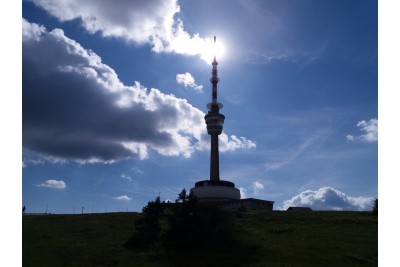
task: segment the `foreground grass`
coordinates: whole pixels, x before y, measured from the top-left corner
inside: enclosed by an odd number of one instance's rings
[[[129,249],[124,245],[134,231],[134,220],[141,216],[136,213],[119,213],[72,215],[23,215],[23,266],[255,266],[378,266],[378,225],[377,217],[365,212],[263,212],[227,213],[227,223],[222,230],[223,238],[216,240],[204,240],[181,246],[169,246],[162,243],[155,244],[149,248]],[[179,239],[174,242],[179,245]]]

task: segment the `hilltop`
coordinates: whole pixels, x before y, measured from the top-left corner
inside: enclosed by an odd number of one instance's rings
[[[23,266],[326,266],[378,266],[378,217],[368,212],[319,211],[305,212],[269,211],[271,212],[224,212],[224,224],[218,226],[219,239],[184,242],[182,246],[174,245],[174,242],[157,242],[148,247],[126,247],[127,242],[135,231],[135,223],[143,215],[139,213],[114,213],[71,215],[23,215]],[[175,244],[179,244],[179,238]]]

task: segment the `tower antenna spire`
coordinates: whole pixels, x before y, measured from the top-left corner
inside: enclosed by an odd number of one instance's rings
[[[223,108],[223,105],[217,101],[217,85],[220,80],[218,76],[218,67],[217,69],[218,63],[216,58],[216,54],[215,49],[214,50],[214,56],[212,64],[212,78],[211,76],[210,81],[212,84],[212,97],[211,102],[207,104],[207,108],[211,111],[211,110],[216,111],[218,111]],[[214,36],[214,48],[216,47],[216,36]]]
[[[214,34],[214,60],[216,60],[216,37]]]

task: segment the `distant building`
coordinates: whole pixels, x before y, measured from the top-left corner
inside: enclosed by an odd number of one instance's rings
[[[307,211],[311,211],[313,210],[309,207],[290,207],[286,210],[289,211],[304,211],[302,212]]]
[[[272,211],[274,202],[265,200],[251,198],[248,198],[244,199],[233,200],[214,202],[213,204],[220,208],[224,210],[238,210],[243,209],[247,211],[256,210],[261,210]]]

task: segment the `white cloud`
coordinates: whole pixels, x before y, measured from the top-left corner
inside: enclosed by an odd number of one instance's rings
[[[359,141],[366,142],[370,143],[379,141],[378,140],[378,120],[373,118],[368,121],[363,120],[358,122],[357,125],[364,134],[357,136],[350,135],[350,134],[345,137],[349,141]]]
[[[269,170],[275,170],[292,163],[294,161],[308,149],[314,145],[321,142],[325,140],[326,138],[330,133],[331,132],[323,130],[315,134],[306,139],[305,141],[298,145],[299,146],[295,149],[287,152],[279,150],[278,154],[281,155],[275,160],[270,160],[272,161],[266,163],[265,165],[268,171]]]
[[[131,198],[125,195],[124,195],[117,197],[113,197],[113,199],[123,201],[129,201],[133,198]]]
[[[43,183],[38,185],[38,186],[42,187],[46,187],[56,189],[65,189],[66,187],[66,185],[64,181],[60,180],[48,180]]]
[[[98,32],[105,37],[116,37],[125,39],[140,44],[149,44],[154,52],[172,52],[180,54],[193,55],[201,55],[203,59],[213,42],[212,38],[202,38],[197,34],[191,35],[184,30],[183,22],[175,16],[180,12],[180,7],[177,0],[153,0],[107,1],[87,0],[83,1],[77,0],[60,1],[42,0],[33,0],[33,2],[61,21],[80,20],[81,24],[88,32],[93,34]]]
[[[246,191],[247,193],[247,189],[246,189],[242,187],[237,188],[239,189],[241,197],[241,199],[247,198]]]
[[[264,190],[264,188],[263,184],[259,183],[261,182],[256,181],[252,183],[250,187],[253,191],[253,195],[254,194],[256,195],[260,193],[260,191]]]
[[[23,18],[22,23],[22,38],[23,42],[34,41],[39,41],[42,34],[46,32],[46,31],[45,27],[37,24],[31,24],[25,20]]]
[[[143,174],[144,172],[144,171],[137,167],[132,167],[132,169],[135,173],[139,174]]]
[[[123,173],[122,175],[121,173],[121,178],[129,181],[132,181],[132,178],[130,176]]]
[[[261,183],[257,181],[253,181],[247,188],[241,187],[238,188],[240,192],[241,198],[246,198],[248,197],[247,193],[248,195],[249,190],[251,190],[253,195],[258,195],[263,189],[264,191],[264,185]]]
[[[354,136],[352,135],[347,135],[346,138],[348,141],[354,141]]]
[[[256,148],[256,143],[243,137],[238,137],[234,135],[231,135],[229,139],[228,134],[222,133],[219,137],[220,144],[219,149],[221,152],[232,151],[233,151],[240,148],[245,148],[249,149],[252,148]]]
[[[309,207],[315,210],[344,210],[367,211],[372,210],[374,198],[366,197],[354,197],[348,196],[340,191],[330,187],[322,187],[316,191],[308,190],[301,192],[299,195],[295,196],[289,200],[284,201],[283,206],[283,210],[287,210],[286,209],[291,206],[300,207]]]
[[[186,87],[190,87],[194,89],[196,91],[201,92],[203,88],[203,86],[201,85],[196,85],[194,77],[189,73],[187,72],[183,74],[177,74],[176,76],[176,80],[178,84],[181,84],[185,86]]]
[[[99,162],[112,163],[118,160],[132,158],[147,159],[149,154],[147,150],[152,149],[165,156],[179,156],[190,157],[194,151],[209,149],[209,140],[204,123],[205,113],[194,107],[184,99],[177,98],[172,95],[167,95],[154,88],[148,89],[137,82],[133,85],[129,86],[122,83],[113,69],[101,62],[101,58],[92,51],[84,49],[81,45],[65,36],[63,30],[55,29],[49,32],[34,23],[30,23],[23,19],[23,31],[27,37],[23,42],[22,64],[23,96],[23,146],[25,153],[30,153],[30,157],[42,159],[53,162],[63,162],[72,160],[82,164]],[[220,137],[220,148],[221,152],[245,148],[254,148],[256,143],[243,137],[228,136],[224,133]]]

